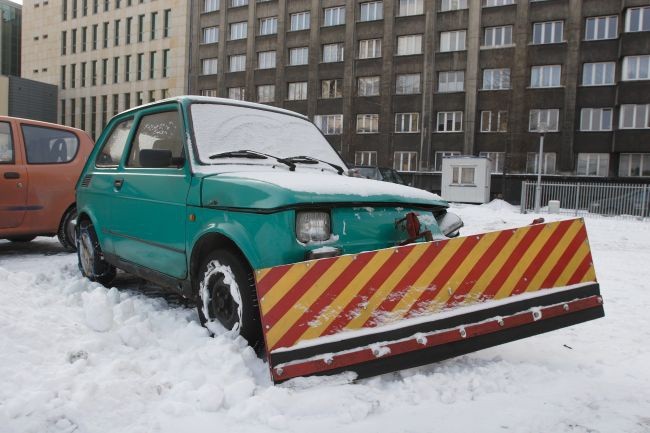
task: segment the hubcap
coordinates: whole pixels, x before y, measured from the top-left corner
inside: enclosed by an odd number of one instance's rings
[[[229,327],[236,321],[232,319],[236,315],[237,307],[230,293],[230,287],[224,283],[224,277],[221,273],[213,277],[210,282],[210,295],[209,312],[212,318],[216,318],[225,326]]]
[[[86,233],[82,233],[80,241],[80,250],[79,252],[81,264],[84,272],[87,276],[92,276],[93,272],[94,250],[90,236]]]
[[[76,243],[76,229],[75,231],[76,226],[73,218],[69,218],[71,219],[67,222],[65,229],[66,235],[70,243],[70,245],[75,245]]]

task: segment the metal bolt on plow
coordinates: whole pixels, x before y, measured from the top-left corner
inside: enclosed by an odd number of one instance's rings
[[[504,322],[502,318],[498,318],[497,323],[500,324],[498,325],[502,327],[504,326]]]
[[[566,304],[563,304],[563,308],[565,311],[569,311],[569,307],[570,308],[568,304],[564,303]]]
[[[536,321],[541,319],[542,317],[542,315],[541,311],[537,310],[532,311],[533,319]]]
[[[467,334],[465,328],[463,327],[462,326],[459,330],[460,334],[462,338],[466,338]]]
[[[416,337],[416,339],[417,343],[422,345],[426,345],[428,341],[426,337],[422,335],[420,335]]]
[[[283,369],[281,367],[277,367],[275,370],[276,374],[279,376],[281,376],[283,373]]]

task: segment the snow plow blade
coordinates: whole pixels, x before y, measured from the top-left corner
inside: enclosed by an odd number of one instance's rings
[[[256,271],[256,283],[269,365],[275,384],[301,376],[352,371],[362,378],[426,364],[605,316],[583,219],[574,219],[458,238],[434,241],[310,261]]]

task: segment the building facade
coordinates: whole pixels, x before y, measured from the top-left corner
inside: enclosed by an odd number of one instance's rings
[[[109,119],[119,112],[134,106],[168,97],[187,93],[188,73],[187,63],[189,26],[189,2],[182,0],[25,0],[23,6],[24,19],[22,43],[23,47],[22,65],[23,77],[57,85],[59,89],[58,116],[60,123],[84,129],[96,139]]]
[[[58,87],[53,85],[26,79],[15,76],[0,76],[0,115],[25,118],[55,123],[58,121],[57,113],[58,101]]]
[[[0,0],[0,75],[5,75],[20,76],[21,72],[21,41],[22,9],[21,5],[15,3],[7,0]]]
[[[493,190],[516,200],[521,179],[537,172],[539,133],[545,132],[544,175],[568,179],[644,181],[650,174],[650,1],[646,0],[299,0],[196,0],[192,2],[190,92],[273,104],[309,115],[348,162],[395,167],[418,186],[439,191],[442,158],[449,155],[483,155],[492,159]]]

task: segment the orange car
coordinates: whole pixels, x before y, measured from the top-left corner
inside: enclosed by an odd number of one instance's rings
[[[66,250],[72,251],[76,250],[74,225],[76,220],[75,185],[94,144],[89,135],[82,130],[44,122],[0,116],[0,238],[16,242],[29,242],[37,236],[57,236]]]

